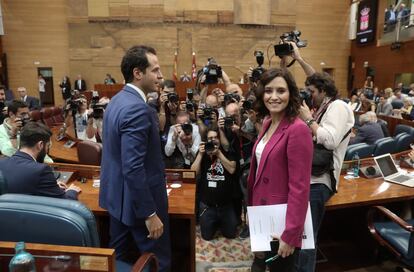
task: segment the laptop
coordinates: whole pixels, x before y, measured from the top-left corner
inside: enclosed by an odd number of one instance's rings
[[[53,171],[55,177],[57,181],[57,182],[61,182],[65,184],[67,184],[70,179],[72,176],[74,172],[64,171]]]
[[[383,177],[386,181],[406,186],[410,187],[414,187],[414,176],[412,176],[405,174],[400,173],[397,168],[391,155],[390,153],[383,155],[375,157],[374,158],[375,161]]]

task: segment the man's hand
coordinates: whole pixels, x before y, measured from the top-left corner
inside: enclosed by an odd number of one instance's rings
[[[147,237],[147,238],[152,239],[158,239],[163,233],[163,224],[157,215],[156,214],[147,218],[145,221],[146,226],[149,233]]]
[[[81,191],[81,188],[73,184],[72,184],[65,190],[67,191],[72,190],[77,192],[78,193],[82,192]]]
[[[174,142],[176,141],[181,134],[182,133],[182,129],[181,124],[175,124],[173,127],[173,134],[172,138]]]
[[[16,135],[18,130],[20,130],[23,124],[21,118],[15,118],[15,119],[11,124],[11,129],[12,135]]]
[[[218,125],[219,129],[223,130],[225,125],[225,122],[223,117],[220,117],[218,120]]]
[[[66,184],[62,182],[58,181],[57,183],[60,188],[64,190],[66,190],[68,188]]]
[[[293,51],[291,55],[292,58],[296,60],[302,60],[302,56],[301,55],[299,49],[296,44],[297,43],[291,42],[287,42],[292,45],[293,49]]]
[[[307,106],[305,101],[304,100],[300,108],[299,113],[299,117],[304,121],[305,121],[309,120],[313,118],[312,114],[308,106]]]
[[[204,154],[205,152],[205,142],[200,142],[199,148],[199,152],[200,154]]]
[[[257,115],[256,111],[255,111],[251,109],[249,111],[248,109],[247,116],[248,114],[248,119],[254,124],[256,123],[257,119]]]

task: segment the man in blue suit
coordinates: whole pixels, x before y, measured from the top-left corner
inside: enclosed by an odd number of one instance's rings
[[[27,95],[27,91],[25,87],[19,87],[17,90],[18,94],[19,92],[20,100],[24,102],[28,105],[28,106],[30,110],[36,110],[40,109],[40,103],[38,98],[30,96]]]
[[[384,134],[380,124],[377,123],[372,121],[370,114],[366,113],[361,115],[360,116],[359,118],[360,126],[355,136],[351,134],[351,138],[349,144],[350,145],[360,143],[367,143],[368,145],[372,145],[379,139],[380,139],[384,138]]]
[[[146,93],[156,91],[162,79],[162,75],[155,50],[145,46],[134,46],[128,50],[122,60],[121,68],[126,84],[121,92],[112,98],[105,112],[103,124],[103,153],[101,167],[100,206],[108,210],[110,217],[110,246],[116,249],[117,259],[133,263],[135,259],[129,259],[132,245],[137,253],[146,252],[153,252],[158,258],[160,266],[160,271],[169,271],[171,255],[169,235],[168,206],[165,178],[156,112],[146,102]]]

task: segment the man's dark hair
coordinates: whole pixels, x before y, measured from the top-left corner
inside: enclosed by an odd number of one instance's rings
[[[293,77],[291,73],[286,69],[272,68],[263,73],[258,83],[258,86],[256,90],[256,96],[257,98],[255,107],[259,113],[263,117],[269,115],[269,111],[266,107],[263,100],[264,95],[265,91],[265,86],[277,77],[283,78],[286,82],[288,87],[289,95],[289,101],[287,106],[285,110],[285,116],[291,121],[298,116],[301,103],[299,92],[299,90]]]
[[[325,92],[327,97],[335,97],[338,95],[338,91],[335,85],[335,83],[333,79],[326,73],[314,73],[306,79],[305,85],[308,86],[312,85],[321,92],[323,91]]]
[[[133,69],[137,68],[145,74],[146,67],[149,67],[149,62],[147,56],[148,53],[156,55],[155,49],[147,46],[140,45],[138,46],[134,46],[129,49],[126,53],[122,60],[121,65],[121,71],[126,83],[132,82],[134,78],[133,73]]]
[[[52,133],[49,128],[45,125],[41,123],[35,122],[31,121],[33,122],[28,122],[22,129],[20,136],[20,146],[23,147],[27,147],[31,148],[35,146],[39,141],[43,141],[45,143],[49,142],[51,137]]]
[[[9,104],[8,109],[8,113],[12,112],[13,114],[17,114],[19,108],[26,108],[29,106],[26,103],[20,100],[14,100]]]

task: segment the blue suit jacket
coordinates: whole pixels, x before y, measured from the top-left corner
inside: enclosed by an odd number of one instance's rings
[[[0,160],[0,168],[7,183],[7,192],[10,193],[24,194],[44,196],[60,198],[77,199],[77,192],[72,190],[66,191],[66,192],[58,186],[51,167],[46,164],[36,162],[29,154],[23,152],[17,151],[14,155],[6,159]]]
[[[137,91],[126,85],[117,95],[112,98],[105,112],[103,124],[103,150],[101,168],[101,180],[99,202],[101,207],[107,209],[111,215],[126,225],[133,226],[155,212],[160,215],[168,216],[168,211],[165,204],[167,200],[164,169],[156,113],[142,98]],[[164,200],[162,206],[160,199]]]
[[[349,145],[353,144],[362,143],[366,143],[370,145],[374,144],[376,140],[383,138],[384,138],[384,134],[380,124],[376,123],[375,123],[370,122],[366,123],[362,126],[358,128],[358,131],[356,137],[350,139]]]
[[[26,99],[25,103],[27,104],[30,110],[35,110],[40,109],[40,104],[39,99],[35,98],[37,97],[27,96]]]

